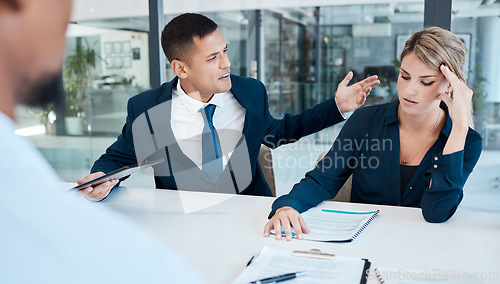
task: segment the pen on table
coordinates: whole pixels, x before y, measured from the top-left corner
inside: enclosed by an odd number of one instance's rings
[[[262,279],[255,281],[250,282],[250,284],[256,284],[273,283],[280,282],[293,279],[297,277],[303,276],[306,275],[306,272],[297,272],[295,273],[289,273],[271,277]]]

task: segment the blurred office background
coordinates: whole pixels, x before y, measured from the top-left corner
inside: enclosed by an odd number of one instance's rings
[[[447,26],[462,39],[468,50],[468,84],[475,92],[476,129],[484,138],[484,150],[478,165],[467,183],[463,208],[479,208],[500,212],[500,0],[403,0],[397,1],[377,0],[324,0],[292,1],[288,0],[246,1],[222,0],[217,1],[195,0],[174,1],[168,0],[76,0],[67,36],[68,46],[63,78],[67,92],[64,109],[27,109],[19,106],[17,114],[21,134],[28,136],[64,180],[73,181],[86,175],[93,163],[119,135],[125,120],[127,100],[138,93],[172,79],[174,75],[159,46],[159,33],[167,22],[180,13],[195,12],[204,14],[216,21],[228,45],[232,74],[259,78],[267,86],[271,114],[278,118],[285,113],[296,113],[334,96],[337,85],[350,69],[355,73],[354,81],[376,73],[383,83],[372,91],[366,105],[388,102],[396,98],[399,55],[407,38],[426,24]],[[284,194],[312,168],[319,154],[330,147],[341,126],[339,125],[300,140],[296,143],[272,151],[278,195]],[[154,187],[153,178],[138,173],[123,184],[131,186]],[[90,68],[81,69],[82,64]]]

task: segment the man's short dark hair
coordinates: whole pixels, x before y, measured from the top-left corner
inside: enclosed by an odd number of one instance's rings
[[[167,24],[162,32],[161,39],[162,48],[169,62],[176,60],[180,60],[185,62],[189,62],[188,58],[194,50],[194,37],[197,37],[201,39],[215,31],[218,27],[217,24],[205,16],[199,14],[189,13],[185,13],[174,18]]]

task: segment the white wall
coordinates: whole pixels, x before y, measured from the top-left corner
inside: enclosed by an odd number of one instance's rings
[[[106,42],[120,42],[129,41],[131,44],[131,48],[140,48],[141,56],[140,60],[132,60],[132,68],[116,68],[108,69],[104,60],[100,60],[99,62],[103,67],[99,68],[103,72],[97,75],[108,75],[117,74],[128,78],[133,75],[135,78],[133,82],[144,88],[148,88],[150,84],[149,69],[149,50],[148,33],[125,31],[88,27],[80,25],[70,24],[67,33],[67,37],[71,37],[100,36],[100,48],[101,52],[100,56],[105,59],[106,58],[105,45]]]
[[[115,68],[107,69],[103,61],[103,75],[119,74],[120,75],[128,78],[133,75],[135,78],[133,82],[144,88],[149,88],[150,83],[149,70],[149,51],[148,34],[144,33],[127,31],[111,30],[109,32],[101,34],[101,50],[105,51],[105,42],[123,42],[127,41],[131,43],[131,49],[136,48],[140,48],[140,60],[132,60],[132,64],[131,68]],[[103,56],[106,56],[105,52],[103,52]]]

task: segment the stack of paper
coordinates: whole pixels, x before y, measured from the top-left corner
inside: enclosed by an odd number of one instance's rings
[[[238,284],[248,283],[254,281],[283,274],[297,272],[306,272],[305,276],[295,278],[287,283],[302,283],[318,284],[327,283],[366,283],[367,278],[365,272],[369,270],[369,262],[364,259],[347,257],[335,256],[331,259],[323,259],[292,256],[292,252],[281,251],[266,247],[260,253],[233,283]]]

